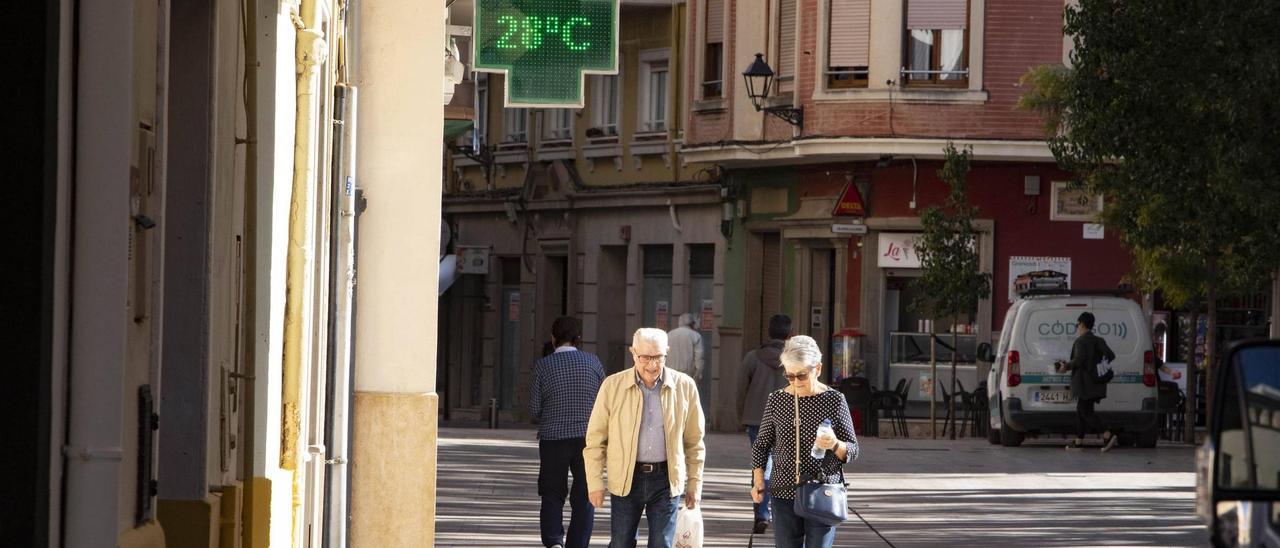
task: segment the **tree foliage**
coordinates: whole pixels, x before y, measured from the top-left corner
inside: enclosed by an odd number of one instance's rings
[[[913,282],[915,296],[911,304],[914,309],[934,318],[967,319],[971,321],[979,301],[990,293],[991,275],[980,271],[977,238],[978,234],[972,225],[978,209],[967,201],[966,180],[972,154],[971,150],[957,151],[952,143],[945,147],[946,161],[938,176],[950,186],[950,193],[943,207],[930,207],[920,213],[923,232],[914,245],[921,263],[922,275]]]
[[[1280,103],[1273,93],[1280,84],[1280,33],[1274,32],[1273,23],[1280,20],[1280,3],[1266,0],[1198,0],[1183,2],[1156,0],[1082,0],[1066,10],[1066,33],[1076,40],[1071,67],[1036,66],[1022,80],[1029,87],[1020,104],[1043,114],[1055,158],[1090,192],[1104,196],[1103,223],[1117,229],[1136,257],[1136,283],[1149,289],[1160,288],[1175,306],[1211,292],[1256,291],[1280,264],[1280,250],[1272,243],[1280,225]]]

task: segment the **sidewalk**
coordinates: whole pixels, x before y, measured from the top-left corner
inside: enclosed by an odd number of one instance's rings
[[[897,546],[947,545],[1058,546],[1139,545],[1180,546],[1204,545],[1207,538],[1193,515],[1193,451],[1184,445],[1107,453],[1063,451],[1058,439],[1017,448],[1002,448],[977,439],[949,440],[863,438],[863,458],[845,467],[853,506]],[[534,429],[467,429],[442,427],[439,448],[437,546],[541,546],[538,533],[537,448]],[[752,521],[749,494],[749,453],[745,434],[712,433],[707,436],[708,458],[703,506],[707,547],[746,547]],[[837,530],[837,547],[885,545],[854,516]],[[608,546],[609,505],[596,513],[592,546]],[[772,530],[754,543],[758,547],[772,547]],[[645,542],[642,520],[640,547]]]

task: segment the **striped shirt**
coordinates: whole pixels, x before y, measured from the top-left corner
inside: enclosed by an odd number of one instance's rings
[[[597,357],[590,353],[574,350],[552,353],[535,363],[530,402],[531,415],[539,423],[538,436],[539,440],[557,440],[585,438],[587,424],[598,392],[605,376],[603,366]]]

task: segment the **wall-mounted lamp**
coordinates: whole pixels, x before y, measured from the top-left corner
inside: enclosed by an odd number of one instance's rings
[[[762,53],[756,53],[754,62],[742,73],[747,89],[747,95],[751,98],[753,105],[757,111],[762,111],[777,116],[803,131],[803,107],[769,107],[763,105],[769,95],[769,91],[775,74],[764,60]]]
[[[888,167],[890,163],[893,159],[893,156],[888,154],[882,154],[879,158],[876,163],[876,167],[881,168]]]

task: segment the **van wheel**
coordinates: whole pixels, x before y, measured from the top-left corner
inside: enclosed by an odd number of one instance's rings
[[[1136,434],[1136,446],[1142,448],[1152,448],[1156,447],[1158,442],[1159,432],[1157,428],[1152,428],[1146,431]]]
[[[1000,443],[1005,447],[1016,447],[1021,445],[1025,438],[1025,434],[1014,430],[1002,422],[999,432]]]

